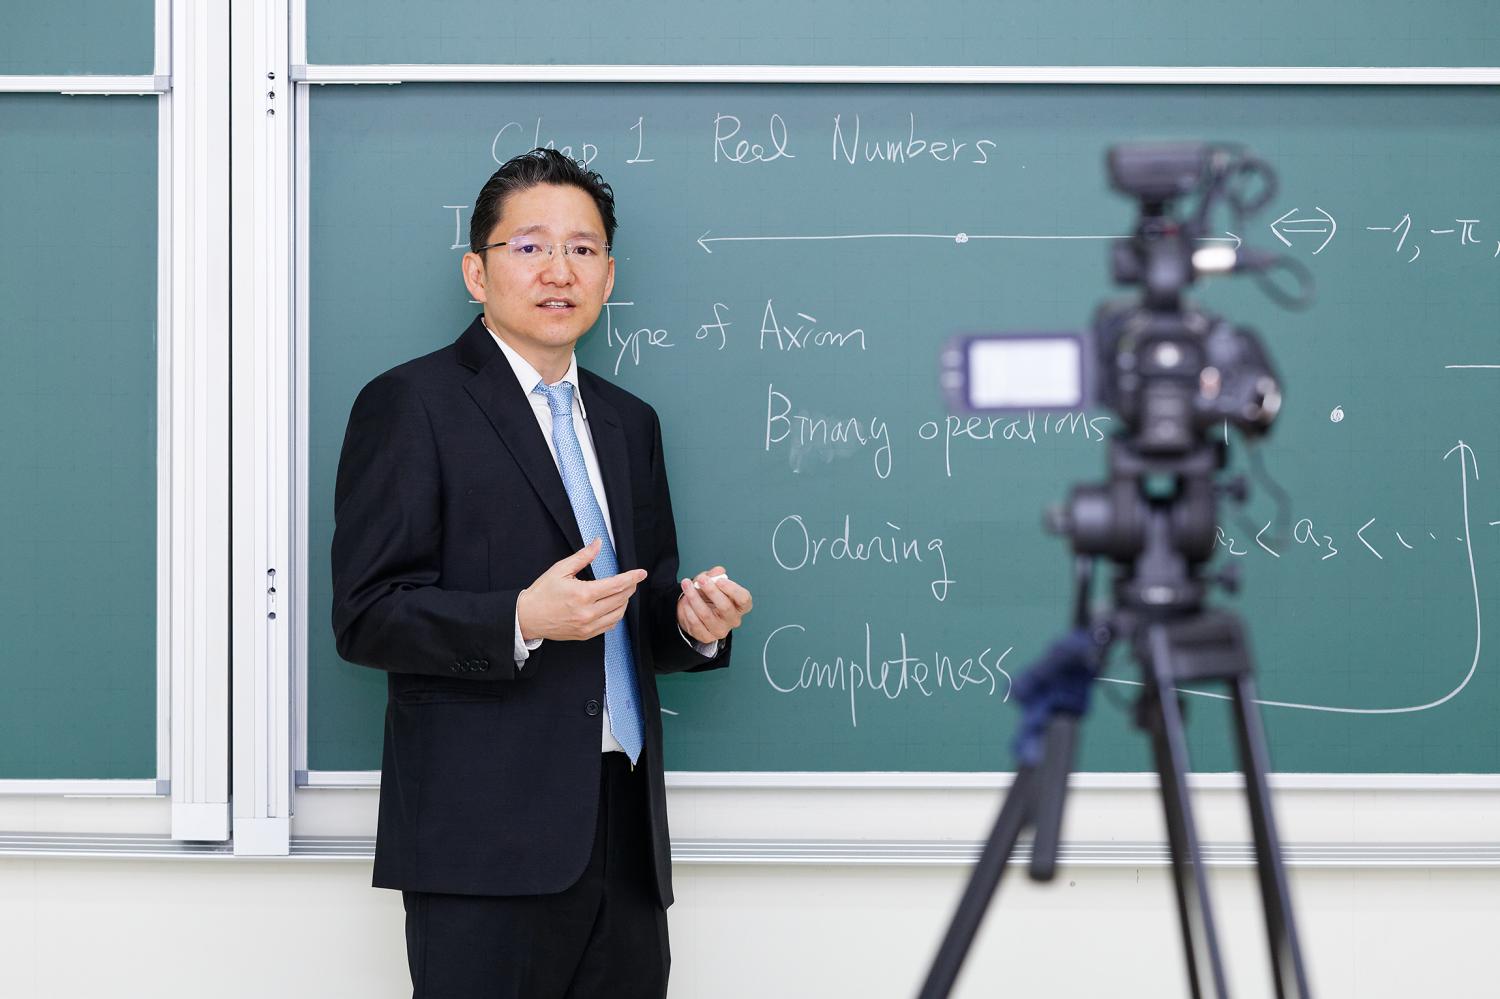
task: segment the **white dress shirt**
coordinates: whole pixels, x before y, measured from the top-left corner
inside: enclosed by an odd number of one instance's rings
[[[602,514],[613,546],[614,538],[610,510],[603,488],[602,477],[588,423],[586,410],[579,383],[576,355],[571,355],[568,368],[561,381],[571,384],[574,390],[573,423],[584,459],[591,487]],[[559,464],[553,440],[552,417],[547,397],[533,391],[544,380],[538,371],[515,350],[489,329],[486,322],[486,328],[503,353],[529,402],[555,463]],[[514,655],[517,671],[521,671],[530,653],[542,645],[542,639],[523,640],[517,611],[514,633]],[[602,709],[602,752],[625,751],[613,735],[606,705]],[[683,633],[682,638],[700,654],[710,658],[718,653],[718,643],[697,643]],[[585,544],[594,539],[584,539]]]

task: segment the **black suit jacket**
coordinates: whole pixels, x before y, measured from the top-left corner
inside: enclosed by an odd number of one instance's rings
[[[514,661],[515,604],[520,591],[556,562],[584,546],[555,461],[511,367],[478,317],[452,345],[382,373],[361,391],[352,409],[337,471],[332,551],[333,623],[339,654],[351,662],[388,671],[388,690],[374,882],[377,887],[459,894],[512,895],[558,893],[578,879],[591,853],[599,789],[604,640],[544,641],[517,672]],[[626,617],[634,645],[645,738],[644,752],[657,883],[663,907],[672,902],[657,674],[727,666],[729,641],[709,660],[687,645],[677,630],[678,556],[658,419],[650,405],[580,368],[581,393],[601,470],[620,570],[641,567],[650,573],[630,601]]]

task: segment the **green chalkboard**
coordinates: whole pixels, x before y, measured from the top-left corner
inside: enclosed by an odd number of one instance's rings
[[[1259,3],[1203,2],[1199,0],[1004,0],[992,3],[917,4],[892,0],[759,0],[751,4],[726,4],[697,0],[644,0],[630,4],[591,2],[531,17],[498,16],[487,0],[455,0],[418,4],[389,0],[307,0],[308,61],[319,64],[536,64],[1062,66],[1475,66],[1492,65],[1500,34],[1500,10],[1479,0],[1422,5],[1396,0],[1265,0]]]
[[[614,305],[580,347],[582,362],[653,403],[663,420],[685,570],[722,562],[757,595],[730,671],[663,682],[669,768],[710,771],[1007,769],[1015,717],[1007,682],[1068,620],[1070,562],[1063,544],[1040,530],[1042,508],[1104,471],[1106,412],[973,426],[949,423],[936,384],[938,346],[954,331],[1081,328],[1109,288],[1103,239],[982,240],[979,236],[1109,237],[1129,230],[1134,206],[1107,192],[1101,157],[1109,143],[1149,137],[1245,141],[1279,169],[1283,187],[1266,213],[1236,235],[1301,259],[1318,281],[1318,306],[1302,314],[1279,311],[1248,281],[1221,279],[1200,289],[1203,303],[1260,329],[1283,374],[1288,402],[1265,459],[1288,500],[1286,538],[1260,529],[1278,513],[1268,491],[1225,515],[1220,559],[1241,564],[1250,626],[1277,769],[1307,772],[1500,772],[1500,679],[1478,615],[1494,606],[1500,514],[1500,369],[1448,367],[1500,363],[1500,201],[1492,178],[1500,147],[1500,91],[1446,88],[818,87],[408,85],[314,89],[311,102],[309,756],[315,771],[377,768],[385,677],[338,661],[328,627],[332,481],[353,395],[380,370],[450,342],[475,313],[457,272],[473,196],[498,162],[540,140],[587,158],[616,188],[620,220]],[[1089,724],[1081,764],[1089,770],[1149,770],[1144,743],[1128,725],[1129,687],[1104,685]],[[1231,765],[1222,705],[1196,700],[1190,718],[1200,770]]]
[[[0,703],[0,778],[147,778],[156,777],[157,315],[157,103],[153,98],[0,95],[0,637],[0,671],[6,679]]]
[[[151,74],[154,62],[155,0],[50,0],[46,3],[16,2],[0,4],[0,75],[127,74]]]

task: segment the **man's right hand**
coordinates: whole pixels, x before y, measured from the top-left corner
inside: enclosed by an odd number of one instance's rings
[[[583,549],[557,562],[521,593],[517,602],[517,616],[524,640],[586,640],[606,632],[622,618],[631,595],[648,574],[645,569],[634,569],[600,580],[578,580],[576,575],[592,562],[601,549],[600,542],[597,538]]]

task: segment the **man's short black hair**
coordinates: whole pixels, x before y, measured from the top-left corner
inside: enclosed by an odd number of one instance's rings
[[[471,217],[470,236],[471,251],[476,252],[488,242],[489,236],[502,214],[505,200],[511,194],[544,184],[570,185],[581,189],[592,197],[603,221],[607,243],[613,244],[616,227],[613,190],[598,173],[585,168],[569,157],[554,149],[538,147],[512,158],[491,175],[479,194]]]

